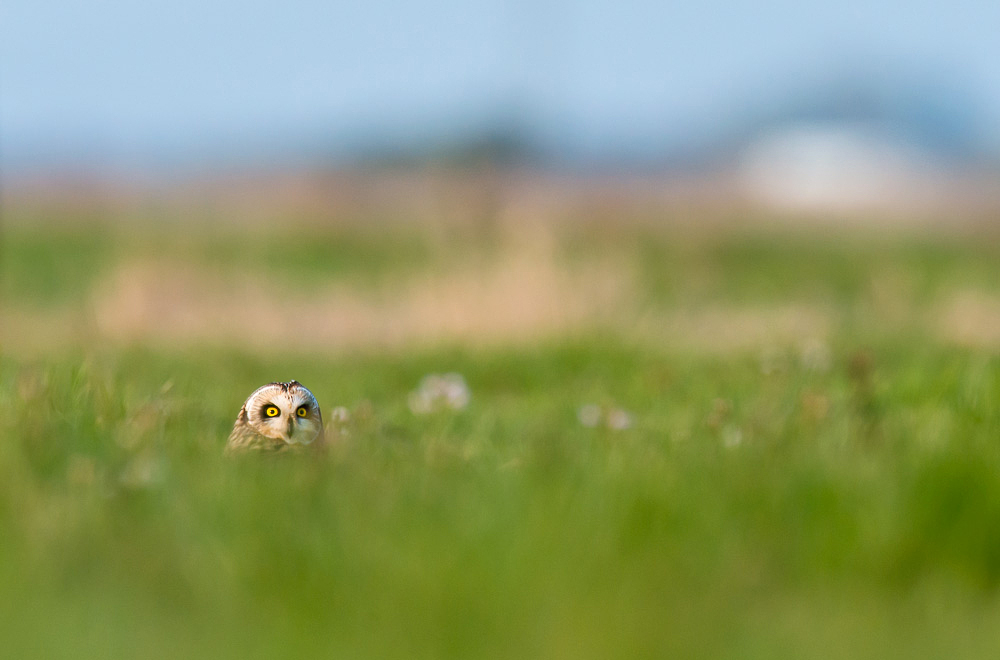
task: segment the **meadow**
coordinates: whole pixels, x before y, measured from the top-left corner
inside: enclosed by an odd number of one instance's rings
[[[113,223],[59,216],[8,218],[2,237],[0,404],[0,639],[6,657],[709,658],[996,658],[1000,642],[1000,233],[987,227],[974,231],[675,222],[666,211],[637,219],[434,223],[389,219],[331,222],[292,217],[247,228],[224,223]],[[326,413],[343,405],[350,418],[331,427],[327,452],[227,460],[221,450],[243,398],[260,383],[293,378],[312,388]],[[467,406],[413,407],[413,395],[426,375],[460,373],[470,394]]]

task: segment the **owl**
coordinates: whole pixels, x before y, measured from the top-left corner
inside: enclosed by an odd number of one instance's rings
[[[320,408],[314,395],[305,387],[296,381],[274,382],[263,386],[252,392],[239,411],[234,427],[228,439],[225,451],[228,454],[239,453],[251,450],[278,451],[309,445],[323,436],[323,424]]]

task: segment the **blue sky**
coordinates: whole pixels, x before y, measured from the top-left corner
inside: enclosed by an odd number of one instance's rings
[[[971,99],[983,127],[981,140],[1000,148],[1000,110],[1000,1],[955,0],[951,3],[847,0],[831,3],[737,1],[692,3],[594,0],[458,0],[372,1],[361,3],[174,0],[170,2],[7,0],[0,4],[0,162],[6,170],[64,159],[145,162],[164,156],[197,158],[249,149],[325,144],[334,152],[358,136],[375,135],[388,143],[472,130],[480,122],[515,116],[541,137],[585,153],[667,148],[712,132],[771,102],[845,70],[873,76],[909,75],[947,82]]]

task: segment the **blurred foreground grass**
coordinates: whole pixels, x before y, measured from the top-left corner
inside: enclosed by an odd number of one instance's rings
[[[99,227],[12,229],[5,234],[3,292],[8,325],[0,375],[0,639],[9,657],[444,657],[993,658],[1000,649],[1000,330],[994,326],[999,244],[994,240],[731,232],[687,235],[645,224],[569,226],[517,236],[401,227],[392,239],[370,227],[304,228],[297,235],[310,246],[300,256],[270,234],[139,233]],[[99,318],[120,309],[99,299],[124,263],[173,263],[198,272],[215,295],[239,296],[246,278],[259,278],[266,294],[292,292],[286,311],[304,309],[330,286],[349,286],[355,301],[375,299],[390,319],[401,312],[383,297],[422,278],[468,276],[510,260],[536,257],[569,279],[550,278],[556,294],[540,302],[558,306],[586,272],[628,274],[608,296],[594,296],[612,312],[524,317],[511,341],[467,342],[476,325],[410,325],[416,336],[376,335],[366,344],[327,325],[302,312],[303,331],[281,343],[239,343],[243,335],[185,335],[186,325],[137,320],[124,335]],[[312,388],[326,412],[341,404],[353,415],[326,455],[226,462],[220,451],[243,397],[262,382],[292,377]],[[473,393],[467,408],[416,415],[406,402],[424,374],[461,372]],[[486,317],[507,311],[506,290],[492,280],[472,290]],[[581,424],[581,407],[627,412],[622,428]],[[204,300],[171,288],[162,302],[193,314]],[[45,321],[77,323],[72,332],[41,333]],[[456,291],[438,279],[427,304]]]

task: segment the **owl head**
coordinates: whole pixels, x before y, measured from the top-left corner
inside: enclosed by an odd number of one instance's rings
[[[227,450],[252,449],[283,449],[297,445],[310,445],[324,432],[320,408],[314,395],[305,387],[296,381],[287,382],[276,382],[265,385],[252,392],[241,408],[227,446]]]

